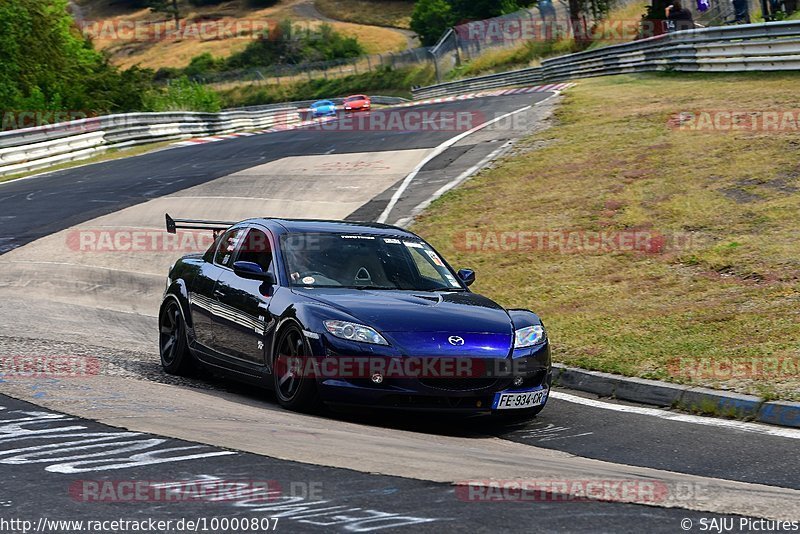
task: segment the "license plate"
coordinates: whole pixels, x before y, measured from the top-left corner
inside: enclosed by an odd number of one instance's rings
[[[498,393],[495,396],[492,408],[497,410],[512,409],[520,409],[531,408],[543,405],[546,402],[549,390],[547,388],[526,392]]]

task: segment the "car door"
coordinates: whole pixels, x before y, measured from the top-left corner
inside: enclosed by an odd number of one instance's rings
[[[240,234],[244,231],[242,227],[229,229],[214,243],[214,249],[208,252],[197,276],[193,279],[189,292],[189,299],[194,335],[194,339],[200,350],[208,350],[213,349],[213,319],[216,312],[216,298],[214,291],[218,278],[223,272],[222,263],[224,259],[234,251]]]
[[[230,269],[225,269],[217,281],[214,293],[218,301],[219,312],[214,317],[214,343],[217,352],[246,365],[259,366],[265,365],[265,346],[269,346],[274,325],[269,313],[268,308],[274,288],[271,284],[239,277]],[[259,226],[251,226],[246,231],[233,259],[228,265],[232,268],[234,261],[246,261],[258,264],[265,271],[276,275],[273,257],[273,242],[269,231]]]

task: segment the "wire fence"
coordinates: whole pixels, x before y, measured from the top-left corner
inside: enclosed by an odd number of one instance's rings
[[[761,16],[761,5],[760,0],[709,0],[709,8],[703,12],[698,11],[696,5],[692,5],[686,6],[693,12],[695,21],[702,26],[707,27],[735,24],[745,24],[750,22]]]
[[[352,58],[291,65],[277,65],[207,74],[193,77],[198,81],[220,88],[246,83],[278,85],[307,80],[338,78],[375,71],[387,67],[396,68],[431,64],[435,70],[437,83],[441,83],[454,68],[491,50],[517,47],[532,41],[555,41],[563,39],[591,38],[592,27],[602,16],[597,13],[588,13],[576,18],[570,16],[567,0],[540,0],[535,8],[523,9],[513,13],[484,20],[465,22],[447,30],[434,46],[414,48],[401,52],[369,55]],[[708,0],[709,10],[698,12],[695,2],[684,0],[684,4],[693,12],[696,22],[703,26],[714,26],[748,21],[760,13],[759,0]],[[619,8],[642,0],[615,0],[611,8]],[[605,21],[612,23],[627,23],[638,31],[640,19],[628,21]],[[632,32],[620,36],[620,41],[632,40],[636,37]]]
[[[283,84],[306,80],[336,78],[375,71],[385,67],[397,68],[431,62],[429,48],[414,48],[402,52],[377,54],[318,62],[312,62],[299,64],[283,65],[278,64],[255,68],[209,73],[193,77],[194,80],[207,84],[217,86],[233,85],[248,82],[259,84]]]

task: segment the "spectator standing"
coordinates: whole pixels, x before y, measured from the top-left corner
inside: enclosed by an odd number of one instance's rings
[[[694,23],[691,11],[682,7],[680,0],[674,0],[672,4],[666,7],[666,14],[668,31],[677,31],[690,29],[694,28]]]

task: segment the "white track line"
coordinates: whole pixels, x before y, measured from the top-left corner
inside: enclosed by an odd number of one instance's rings
[[[431,204],[435,200],[451,189],[459,185],[465,180],[480,170],[512,146],[512,141],[508,141],[485,157],[479,162],[439,189],[430,197],[412,209],[409,216],[401,219],[395,222],[396,226],[404,227],[411,222],[414,218]]]
[[[685,414],[662,409],[616,404],[582,397],[558,391],[551,391],[550,396],[564,401],[587,406],[624,413],[649,416],[676,422],[697,424],[772,436],[794,439],[800,439],[800,430],[776,427],[746,422]]]
[[[476,132],[510,116],[531,109],[535,106],[543,103],[559,94],[555,93],[540,101],[503,115],[460,134],[446,141],[438,146],[411,171],[394,194],[385,209],[376,221],[380,223],[386,223],[391,212],[401,196],[421,170],[433,159],[462,139]],[[419,213],[418,208],[424,204],[428,205],[434,200],[479,170],[473,167],[436,192],[427,200],[412,210],[412,216]],[[482,166],[491,161],[492,157],[486,157],[478,165]],[[497,150],[489,156],[496,156],[501,151]],[[401,220],[406,222],[410,217]]]
[[[420,162],[404,180],[398,189],[394,194],[385,209],[377,220],[378,223],[385,223],[400,198],[417,175],[429,162],[462,139],[501,120],[518,113],[526,111],[532,108],[532,104],[508,113],[479,125],[450,139],[439,145],[425,158]]]

